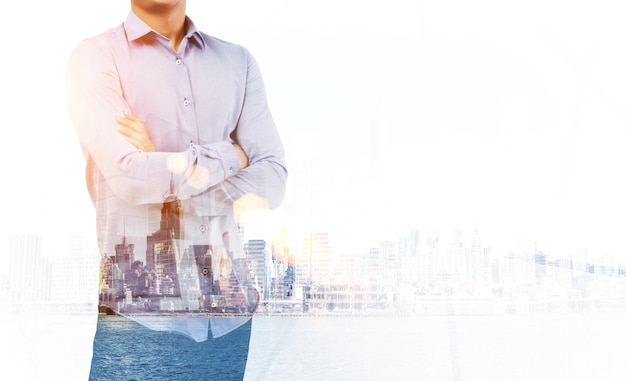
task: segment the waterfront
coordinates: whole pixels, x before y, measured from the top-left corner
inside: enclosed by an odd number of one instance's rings
[[[254,317],[249,359],[246,370],[245,380],[454,380],[623,380],[622,362],[623,344],[626,340],[626,331],[623,327],[624,314],[538,314],[534,315],[473,316],[371,317],[296,317],[290,316]],[[84,380],[88,372],[91,341],[95,327],[95,317],[91,315],[71,315],[3,314],[0,333],[11,351],[2,360],[2,369],[8,380],[34,380],[47,379]]]

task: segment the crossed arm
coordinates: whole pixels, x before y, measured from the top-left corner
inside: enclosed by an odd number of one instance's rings
[[[134,115],[128,111],[124,111],[123,116],[116,117],[116,121],[118,125],[117,131],[125,137],[127,142],[143,152],[154,152],[156,151],[155,147],[150,138],[147,129],[142,121],[141,121]],[[246,154],[240,145],[236,143],[232,143],[239,161],[239,169],[241,170],[247,167],[249,163],[248,158]]]
[[[86,42],[78,47],[72,55],[68,68],[68,82],[70,114],[88,161],[88,185],[94,201],[98,199],[99,184],[105,182],[107,189],[130,205],[160,203],[168,189],[171,175],[180,199],[191,199],[199,215],[212,215],[211,205],[222,204],[226,207],[239,199],[252,195],[265,201],[265,207],[276,208],[283,199],[287,174],[282,144],[268,109],[263,84],[258,67],[252,57],[248,56],[244,88],[244,100],[242,108],[234,111],[239,113],[237,124],[229,139],[200,144],[175,152],[162,152],[157,150],[158,145],[149,133],[159,133],[158,129],[130,113],[120,116],[120,110],[132,110],[125,99],[116,62],[111,59],[108,46],[92,42]],[[172,170],[171,159],[177,159],[182,166],[176,171]]]

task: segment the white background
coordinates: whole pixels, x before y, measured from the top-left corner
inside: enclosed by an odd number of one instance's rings
[[[619,1],[430,1],[231,1],[189,0],[188,13],[203,32],[246,46],[256,56],[263,73],[271,107],[286,147],[290,176],[285,204],[270,217],[278,224],[286,224],[290,242],[297,246],[310,230],[329,231],[336,249],[345,252],[362,252],[382,239],[392,239],[408,230],[457,226],[467,231],[478,228],[485,246],[509,247],[522,240],[536,241],[551,255],[567,254],[584,247],[591,258],[608,255],[624,258],[623,233],[626,227],[625,139],[626,69],[624,8]],[[15,234],[42,234],[45,255],[65,255],[68,236],[94,235],[92,208],[83,181],[83,159],[65,109],[64,69],[71,50],[80,40],[123,22],[129,8],[128,1],[32,1],[5,3],[0,18],[3,40],[0,80],[3,137],[1,141],[2,253],[8,253],[8,237]],[[8,255],[1,255],[0,266],[7,267]]]

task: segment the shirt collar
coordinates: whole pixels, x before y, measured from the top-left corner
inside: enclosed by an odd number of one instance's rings
[[[152,29],[144,22],[131,10],[124,22],[124,26],[128,41],[134,41],[152,32],[157,34],[159,33]],[[186,27],[187,29],[185,38],[193,38],[198,42],[201,47],[205,47],[205,41],[203,36],[190,18],[186,16]]]

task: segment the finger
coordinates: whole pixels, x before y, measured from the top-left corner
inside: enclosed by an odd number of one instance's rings
[[[124,117],[116,117],[116,123],[129,127],[130,127],[135,123],[132,121]]]
[[[118,121],[117,130],[118,132],[126,136],[128,136],[132,131],[132,130],[123,124],[119,122]]]
[[[127,136],[126,140],[128,143],[132,145],[136,148],[140,150],[143,150],[142,144],[136,140],[128,137]]]
[[[123,113],[126,118],[132,121],[139,123],[141,123],[141,121],[133,114],[130,111],[126,110]]]
[[[143,129],[142,126],[131,120],[121,117],[120,117],[115,120],[118,124],[138,133],[141,133]]]
[[[121,124],[119,125],[118,126],[117,131],[121,134],[127,137],[134,139],[138,141],[142,139],[142,135],[131,127],[129,127]]]
[[[129,135],[135,133],[135,132],[132,127],[133,126],[126,125],[128,124],[122,122],[118,122],[117,127],[117,132],[124,135]]]

